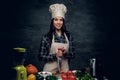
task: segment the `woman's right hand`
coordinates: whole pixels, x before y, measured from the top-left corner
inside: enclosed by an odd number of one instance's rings
[[[56,55],[56,57],[62,57],[63,56],[63,52],[60,50],[59,49]]]

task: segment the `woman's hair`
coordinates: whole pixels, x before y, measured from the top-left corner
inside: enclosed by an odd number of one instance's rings
[[[48,35],[51,40],[52,38],[52,36],[55,31],[55,28],[53,24],[54,17],[51,21],[50,27],[49,31],[47,35]],[[61,28],[62,34],[65,33],[69,32],[66,30],[66,28],[65,21],[63,17],[63,24]]]
[[[54,17],[51,21],[50,27],[49,31],[47,35],[52,42],[53,33],[55,32],[55,28],[53,24]],[[61,28],[62,34],[65,33],[66,33],[66,34],[69,40],[69,35],[70,35],[66,28],[65,21],[63,17],[63,24]]]

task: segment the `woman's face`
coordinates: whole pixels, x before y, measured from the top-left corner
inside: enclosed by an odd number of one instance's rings
[[[60,30],[63,25],[63,18],[61,17],[55,17],[53,21],[53,26],[54,24],[55,29]]]

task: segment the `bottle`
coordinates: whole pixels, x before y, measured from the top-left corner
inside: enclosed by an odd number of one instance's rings
[[[15,66],[14,68],[16,71],[17,77],[16,75],[16,80],[27,80],[27,76],[26,69],[23,65],[17,65],[19,66]]]
[[[90,61],[91,72],[91,76],[96,80],[98,79],[98,76],[96,74],[96,58],[91,58]]]
[[[91,69],[92,73],[91,71],[92,76],[96,76],[96,60],[97,59],[94,58],[90,59],[90,65]]]
[[[15,78],[17,78],[14,80],[27,80],[27,72],[25,67],[24,64],[25,59],[24,58],[26,51],[26,49],[24,48],[13,48],[13,52],[14,56],[13,54],[14,58],[13,65],[14,63],[13,69],[14,69],[16,74]]]

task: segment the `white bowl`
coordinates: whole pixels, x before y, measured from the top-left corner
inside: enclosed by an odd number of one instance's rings
[[[41,71],[43,72],[38,72],[38,74],[44,77],[45,80],[46,76],[52,76],[52,73],[50,72]]]

